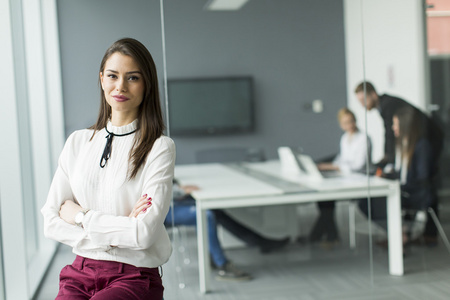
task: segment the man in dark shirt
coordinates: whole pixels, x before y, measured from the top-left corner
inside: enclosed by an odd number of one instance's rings
[[[377,165],[382,168],[389,164],[395,165],[396,140],[392,129],[393,115],[401,108],[406,107],[410,107],[417,111],[421,117],[424,128],[425,136],[431,143],[436,164],[435,168],[438,169],[437,163],[443,146],[443,133],[440,127],[429,117],[421,111],[403,99],[386,94],[378,95],[374,87],[371,83],[366,81],[358,84],[354,91],[359,102],[369,111],[373,109],[377,109],[384,122],[385,134],[384,157]],[[429,214],[424,234],[425,241],[435,242],[437,235],[437,229],[431,219]],[[431,206],[437,214],[437,203],[433,203]]]
[[[356,96],[361,104],[366,107],[369,111],[375,108],[379,111],[384,123],[385,135],[384,158],[376,164],[383,168],[387,164],[391,163],[393,164],[395,160],[395,137],[392,129],[393,115],[401,108],[408,106],[416,110],[422,118],[425,127],[424,130],[426,136],[429,140],[433,147],[433,151],[436,158],[439,156],[442,149],[443,141],[443,135],[442,131],[434,121],[421,111],[403,99],[386,94],[378,95],[373,85],[369,82],[361,82],[355,89]]]

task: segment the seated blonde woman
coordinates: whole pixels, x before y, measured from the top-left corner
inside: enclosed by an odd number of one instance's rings
[[[340,143],[340,149],[338,154],[332,162],[318,164],[318,168],[323,171],[330,170],[339,171],[343,173],[364,172],[367,164],[371,164],[371,145],[370,140],[364,133],[359,130],[356,124],[356,118],[353,112],[347,108],[343,108],[338,111],[337,118],[340,126],[344,133],[341,138]],[[310,234],[310,241],[315,242],[320,241],[324,238],[326,244],[335,243],[339,240],[337,228],[335,222],[334,212],[335,208],[335,201],[326,201],[317,203],[320,210],[320,214]]]

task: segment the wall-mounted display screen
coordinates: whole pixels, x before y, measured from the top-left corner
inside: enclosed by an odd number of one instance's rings
[[[254,120],[253,111],[254,107],[253,94],[253,81],[251,77],[224,77],[220,78],[168,79],[168,97],[171,135],[178,136],[193,136],[240,133],[253,131],[254,127]]]

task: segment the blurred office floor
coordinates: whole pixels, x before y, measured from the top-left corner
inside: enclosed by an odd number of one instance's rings
[[[165,300],[175,300],[206,299],[211,300],[234,299],[240,300],[261,299],[273,300],[316,299],[428,299],[449,299],[450,289],[450,256],[441,239],[436,247],[429,247],[421,245],[412,246],[406,249],[404,261],[405,273],[403,277],[392,276],[388,274],[388,251],[374,244],[380,237],[373,237],[374,245],[372,249],[373,264],[370,263],[369,238],[366,234],[358,234],[356,250],[350,249],[348,243],[348,213],[347,204],[343,203],[337,206],[337,220],[342,242],[333,249],[325,249],[318,245],[303,244],[293,242],[282,250],[269,254],[262,254],[255,248],[228,249],[225,254],[240,268],[251,273],[255,278],[248,282],[228,282],[211,280],[212,292],[205,295],[200,294],[199,290],[196,237],[194,228],[185,227],[185,253],[190,259],[189,265],[183,262],[184,254],[179,252],[176,244],[172,256],[168,263],[163,266],[163,283],[165,287]],[[49,271],[36,300],[53,300],[58,290],[58,278],[60,269],[73,260],[74,256],[68,246],[61,246]],[[450,209],[441,208],[441,220],[446,233],[450,235]],[[314,214],[310,214],[303,222],[310,223],[315,219]],[[314,210],[315,205],[303,208]],[[181,271],[177,271],[177,266],[181,266]]]

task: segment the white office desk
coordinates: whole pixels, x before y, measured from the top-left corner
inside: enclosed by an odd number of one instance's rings
[[[175,176],[182,185],[193,184],[199,186],[201,189],[192,193],[196,200],[197,218],[197,230],[200,289],[202,293],[209,291],[210,270],[206,210],[211,209],[219,209],[301,203],[334,200],[355,199],[368,197],[369,193],[371,197],[387,196],[387,200],[389,260],[389,274],[403,276],[403,253],[401,219],[400,190],[398,182],[374,177],[369,178],[363,175],[351,175],[346,177],[330,178],[320,180],[312,180],[304,176],[283,173],[278,161],[269,161],[261,163],[244,163],[242,168],[238,166],[231,167],[226,165],[218,164],[182,165],[175,167]]]

